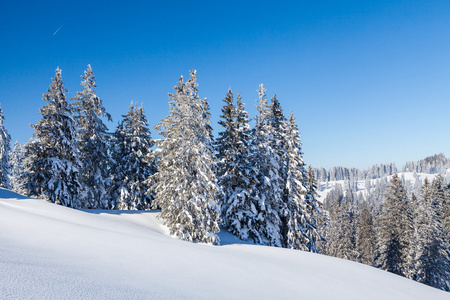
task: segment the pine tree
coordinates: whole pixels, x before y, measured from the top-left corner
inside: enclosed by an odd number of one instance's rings
[[[446,185],[445,188],[445,200],[442,206],[442,214],[441,219],[445,234],[445,238],[448,243],[450,243],[450,185]]]
[[[66,99],[65,93],[67,92],[62,81],[61,70],[57,67],[52,83],[47,91],[43,96],[43,100],[48,103],[40,110],[41,118],[36,125],[31,125],[35,131],[33,135],[35,139],[30,141],[26,146],[26,172],[28,175],[26,186],[29,195],[40,197],[65,206],[77,208],[81,206],[80,199],[80,188],[79,175],[82,166],[78,156],[78,152],[76,146],[77,134],[76,121],[72,118],[73,106]]]
[[[277,160],[275,165],[278,165],[278,180],[277,184],[282,187],[277,193],[281,193],[273,203],[272,207],[277,213],[280,219],[280,234],[282,247],[292,247],[292,240],[288,241],[293,237],[295,226],[294,219],[302,219],[299,215],[303,214],[304,209],[297,205],[292,203],[289,199],[287,188],[288,174],[288,166],[291,159],[301,160],[298,163],[304,164],[301,155],[301,148],[296,151],[300,153],[300,157],[294,158],[292,155],[288,158],[289,145],[292,141],[293,136],[289,136],[291,128],[283,113],[281,105],[276,95],[274,95],[269,106],[270,111],[268,125],[268,130],[271,134],[271,139],[268,140],[269,146],[273,154],[272,159]],[[297,146],[301,146],[298,136],[297,138]],[[298,131],[295,123],[295,119],[293,119],[295,128],[292,129]],[[291,155],[296,150],[291,148]],[[303,182],[306,177],[302,177]],[[302,234],[297,232],[296,235]],[[305,170],[302,175],[306,173]]]
[[[261,207],[261,212],[257,218],[263,238],[262,244],[265,244],[273,246],[282,247],[282,235],[281,230],[282,222],[279,214],[283,205],[283,197],[284,187],[282,177],[279,172],[281,159],[277,147],[277,138],[273,126],[274,121],[273,117],[272,110],[267,101],[266,91],[261,83],[259,90],[258,115],[255,120],[255,127],[253,131],[254,138],[252,142],[254,151],[252,157],[252,164],[257,172],[257,176],[258,184],[255,193],[259,201],[259,207]]]
[[[140,210],[151,209],[152,194],[146,194],[149,188],[148,178],[157,172],[151,149],[153,145],[147,119],[145,118],[143,107],[138,108],[131,102],[128,113],[124,115],[115,132],[113,138],[112,156],[115,162],[112,167],[112,172],[113,180],[110,193],[112,197],[112,206],[117,209],[126,210]]]
[[[413,273],[413,280],[421,280],[422,275],[424,267],[427,263],[426,259],[426,255],[422,255],[425,253],[430,240],[430,235],[432,231],[430,222],[432,209],[430,195],[431,197],[431,186],[429,183],[428,178],[425,178],[425,180],[421,190],[420,197],[416,198],[415,194],[412,195],[411,200],[414,205],[414,220],[416,249],[415,256],[415,261]]]
[[[78,124],[79,133],[78,148],[83,166],[81,173],[81,182],[83,189],[83,193],[81,201],[82,207],[89,208],[108,208],[107,186],[108,176],[108,166],[110,163],[110,158],[108,152],[109,137],[107,131],[108,130],[101,118],[105,117],[112,122],[111,116],[106,112],[101,99],[95,94],[95,77],[90,64],[82,77],[83,80],[81,84],[84,88],[73,97],[76,114],[75,119]]]
[[[354,223],[355,219],[355,215],[353,207],[352,199],[343,199],[340,202],[334,200],[332,209],[330,211],[329,227],[327,232],[326,253],[328,255],[349,260],[356,261],[357,254],[355,246],[356,241],[355,236],[355,228]]]
[[[215,243],[220,242],[217,236],[219,217],[216,199],[219,192],[219,188],[215,174],[216,168],[216,158],[213,151],[211,136],[211,129],[207,101],[199,99],[196,78],[194,69],[189,80],[185,83],[182,76],[175,88],[175,93],[168,95],[171,99],[169,115],[163,119],[155,128],[164,138],[157,142],[158,150],[158,172],[150,178],[155,183],[150,192],[155,192],[154,206],[158,206],[162,209],[160,216],[169,228],[171,233],[181,239],[194,242]]]
[[[373,266],[374,262],[376,245],[375,235],[375,231],[372,214],[371,213],[370,208],[367,202],[363,202],[360,212],[357,225],[356,237],[357,261],[366,265]]]
[[[4,116],[3,111],[0,107],[0,187],[7,188],[5,189],[10,189],[10,182],[9,177],[11,168],[9,159],[10,147],[11,138],[6,129],[4,123]]]
[[[441,206],[444,201],[445,194],[444,191],[444,182],[442,176],[438,175],[430,186],[426,179],[422,192],[419,205],[417,207],[416,241],[418,250],[416,256],[418,264],[416,268],[415,280],[440,289],[450,291],[450,260],[445,239],[445,234],[442,223],[441,216]]]
[[[387,191],[380,215],[380,224],[378,240],[378,250],[377,265],[382,269],[403,276],[410,277],[412,268],[412,259],[413,229],[411,208],[404,188],[398,175],[394,174],[387,188]]]
[[[318,249],[316,247],[316,242],[323,238],[318,231],[318,224],[320,220],[321,210],[321,204],[318,200],[317,187],[317,183],[311,166],[309,166],[307,176],[307,189],[305,198],[306,218],[305,222],[306,224],[305,230],[308,241],[306,245],[308,251],[313,252],[318,252]]]
[[[277,156],[279,160],[278,164],[279,166],[279,172],[282,182],[286,182],[287,174],[288,156],[287,158],[288,144],[290,142],[291,136],[288,136],[291,130],[290,126],[292,126],[286,119],[282,110],[281,104],[277,98],[276,94],[271,98],[270,111],[270,126],[273,136],[272,145],[271,145],[274,151],[277,152]],[[295,120],[293,118],[294,126],[296,127]],[[298,131],[298,128],[294,128]],[[291,114],[292,118],[294,116]]]
[[[220,198],[221,216],[222,222],[229,232],[243,240],[251,240],[259,244],[262,239],[257,227],[257,214],[261,210],[254,198],[253,193],[256,183],[255,173],[250,163],[250,128],[249,124],[248,113],[244,110],[245,106],[242,102],[240,94],[238,94],[236,106],[234,103],[233,94],[230,88],[224,100],[221,118],[219,124],[224,128],[224,132],[219,132],[219,136],[215,144],[218,161],[218,181],[223,193]]]
[[[300,135],[292,112],[289,118],[289,123],[286,142],[287,146],[286,159],[287,163],[285,201],[286,201],[285,222],[284,226],[285,230],[285,239],[286,247],[295,249],[308,250],[315,249],[315,239],[308,234],[311,229],[316,230],[316,224],[311,221],[307,212],[312,208],[306,207],[310,198],[306,199],[308,180],[302,156]],[[312,246],[308,247],[309,243]]]
[[[25,144],[20,144],[16,141],[14,145],[13,149],[10,153],[11,177],[11,189],[15,192],[21,194],[26,194],[25,185],[27,174],[26,176],[24,168],[25,152]]]

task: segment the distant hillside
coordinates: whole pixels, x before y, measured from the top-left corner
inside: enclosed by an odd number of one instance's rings
[[[416,162],[407,162],[400,172],[394,164],[396,163],[375,165],[370,168],[361,170],[356,168],[334,167],[327,170],[323,168],[315,168],[314,173],[318,182],[318,192],[323,203],[330,192],[338,186],[346,193],[350,190],[356,198],[365,199],[374,204],[379,205],[385,193],[385,189],[393,174],[396,173],[401,177],[408,194],[414,193],[418,195],[425,179],[433,180],[436,175],[441,174],[449,184],[450,180],[450,159],[441,153]]]
[[[313,171],[318,181],[324,182],[328,181],[351,180],[360,180],[381,178],[385,176],[392,175],[396,172],[411,172],[432,174],[441,173],[445,173],[447,169],[450,169],[450,159],[446,157],[444,153],[440,153],[416,162],[407,162],[400,171],[396,166],[395,163],[374,165],[368,169],[348,168],[339,166],[333,167],[328,170],[324,168],[313,168]]]

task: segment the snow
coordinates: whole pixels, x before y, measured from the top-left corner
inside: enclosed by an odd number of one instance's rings
[[[338,184],[340,184],[344,191],[344,193],[346,192],[345,187],[345,180],[340,180],[336,181],[328,181],[328,189],[326,183],[327,182],[320,182],[318,192],[319,197],[319,201],[323,201],[326,197],[329,192]],[[398,175],[401,180],[404,176],[405,181],[411,185],[414,185],[415,180],[416,180],[414,176],[414,172],[399,172]],[[419,179],[423,184],[426,178],[431,183],[438,174],[416,173]],[[357,180],[357,192],[361,193],[365,196],[368,196],[368,192],[365,185],[365,180]],[[370,180],[370,185],[371,183],[372,189],[377,183],[377,181],[383,179],[383,178],[374,179]],[[448,169],[444,177],[446,181],[450,181],[450,169]],[[393,174],[385,177],[387,182],[391,181]]]
[[[75,210],[35,199],[29,199],[5,190],[0,190],[0,299],[314,299],[450,299],[450,294],[387,272],[353,262],[300,251],[246,244],[222,231],[219,235],[223,245],[217,246],[190,243],[178,240],[170,236],[167,229],[157,218],[158,212]]]

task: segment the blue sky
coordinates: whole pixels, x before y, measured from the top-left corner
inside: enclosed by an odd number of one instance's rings
[[[0,102],[6,119],[5,123],[14,141],[26,142],[34,133],[29,125],[40,119],[39,110],[45,103],[41,97],[50,85],[55,69],[59,65],[70,99],[80,88],[80,76],[90,63],[97,78],[97,92],[114,121],[106,124],[112,132],[132,101],[142,102],[151,127],[168,114],[168,96],[181,74],[187,77],[191,69],[197,69],[200,96],[209,98],[214,129],[221,130],[217,124],[223,99],[229,87],[241,93],[250,115],[254,117],[258,85],[263,82],[270,97],[276,93],[287,116],[292,109],[296,117],[302,137],[305,163],[318,167],[344,166],[368,167],[374,164],[395,161],[400,167],[404,162],[442,152],[450,156],[450,1],[438,1],[207,1],[19,1],[0,2]]]

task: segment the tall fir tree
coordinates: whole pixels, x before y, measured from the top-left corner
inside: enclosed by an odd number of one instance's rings
[[[340,198],[341,200],[333,201],[333,205],[330,211],[330,215],[329,226],[327,234],[326,250],[326,254],[332,256],[349,260],[356,261],[357,254],[355,246],[356,246],[355,231],[355,217],[353,199],[347,195],[345,198]]]
[[[101,99],[95,93],[96,83],[94,74],[90,65],[88,65],[87,69],[81,77],[83,79],[81,83],[83,87],[81,91],[76,94],[73,99],[76,113],[75,118],[78,124],[79,133],[78,148],[83,166],[81,173],[81,180],[83,191],[81,202],[83,208],[108,208],[108,197],[107,193],[109,176],[108,171],[108,166],[110,163],[110,157],[108,153],[109,137],[106,126],[100,118],[105,117],[112,122],[111,115],[106,112]]]
[[[273,125],[274,120],[272,110],[266,98],[266,91],[262,84],[259,86],[259,99],[257,108],[258,114],[255,120],[255,126],[253,132],[254,137],[252,143],[253,151],[252,160],[252,164],[257,172],[257,179],[258,183],[255,194],[259,202],[259,207],[261,207],[261,212],[258,216],[257,220],[260,227],[259,230],[262,234],[263,239],[261,243],[273,246],[282,247],[283,245],[281,228],[282,222],[280,216],[280,212],[283,205],[283,196],[284,190],[283,179],[280,173],[280,166],[281,158],[277,147],[277,137]]]
[[[286,149],[282,155],[284,159],[283,163],[285,170],[281,169],[285,183],[284,208],[282,219],[285,247],[304,250],[308,251],[317,252],[317,241],[321,238],[318,232],[318,221],[319,205],[316,198],[316,184],[311,166],[308,173],[306,170],[302,155],[300,135],[298,129],[293,113],[291,112],[287,126],[280,125],[281,131],[280,137],[285,145]]]
[[[307,214],[307,209],[305,198],[307,191],[307,176],[305,167],[302,156],[300,136],[292,111],[291,113],[286,134],[286,142],[287,150],[284,156],[286,157],[285,194],[285,202],[286,208],[282,220],[284,220],[284,239],[286,247],[291,248],[305,250],[309,250],[307,246],[310,242],[315,243],[314,241],[311,241],[307,234],[309,223],[309,217]]]
[[[289,146],[292,136],[288,136],[290,132],[289,124],[282,110],[281,104],[275,95],[274,95],[269,106],[270,110],[269,119],[269,127],[272,138],[267,141],[271,144],[269,146],[275,154],[272,158],[277,159],[278,171],[278,183],[282,188],[277,192],[280,193],[278,201],[273,203],[273,207],[277,212],[280,219],[280,227],[281,243],[282,247],[292,247],[292,245],[289,236],[292,236],[294,228],[292,220],[296,218],[298,219],[298,214],[302,214],[301,208],[296,205],[290,205],[286,189],[287,185],[288,167],[289,161],[294,156],[288,157]],[[301,156],[296,158],[301,160],[302,160]]]
[[[442,205],[444,201],[445,194],[443,177],[439,175],[433,181],[430,186],[426,179],[422,190],[422,194],[416,207],[416,219],[416,240],[417,248],[416,259],[417,263],[416,267],[415,280],[440,289],[450,291],[450,260],[441,217]]]
[[[380,225],[378,237],[378,254],[376,264],[382,269],[400,275],[407,277],[411,277],[413,266],[412,262],[414,254],[412,253],[413,245],[413,224],[411,207],[404,187],[398,175],[394,174],[387,188],[384,201],[380,215]]]
[[[34,139],[29,142],[26,147],[25,171],[28,177],[25,185],[29,195],[33,195],[65,206],[77,208],[81,206],[80,197],[80,173],[82,166],[76,145],[77,137],[77,126],[75,121],[72,116],[74,109],[71,103],[66,100],[66,91],[61,75],[61,70],[57,67],[52,83],[47,91],[43,96],[43,100],[48,103],[40,111],[42,117],[36,125],[31,125],[35,131],[33,135]]]
[[[414,254],[415,261],[413,266],[412,279],[416,280],[420,280],[421,275],[423,267],[425,263],[425,256],[421,255],[425,252],[430,236],[431,230],[430,226],[431,216],[431,185],[426,177],[420,191],[419,198],[413,193],[411,197],[411,202],[414,206],[414,210],[413,214],[414,220],[414,226],[415,230],[414,235],[415,243],[417,244],[415,253]]]
[[[251,137],[248,113],[244,110],[245,106],[242,102],[240,94],[238,94],[236,106],[234,103],[233,94],[230,88],[227,94],[223,101],[225,102],[222,111],[221,119],[218,123],[225,129],[219,135],[215,144],[218,161],[218,181],[222,191],[220,199],[221,217],[223,224],[229,232],[243,240],[251,240],[257,243],[261,242],[262,238],[258,230],[258,214],[261,210],[258,205],[253,196],[257,179],[249,159],[251,155],[250,141]]]
[[[175,88],[175,93],[168,95],[171,99],[169,115],[163,119],[155,128],[164,137],[157,142],[158,150],[158,172],[150,178],[150,182],[154,182],[154,186],[150,189],[149,193],[155,193],[154,206],[158,206],[162,209],[160,216],[169,228],[171,233],[184,240],[190,241],[216,244],[220,241],[216,234],[219,230],[218,224],[219,220],[218,206],[216,202],[217,196],[220,191],[215,174],[217,161],[213,151],[211,130],[208,106],[206,100],[199,99],[195,71],[190,72],[190,79],[185,83],[182,76]]]
[[[21,144],[16,141],[12,150],[10,153],[11,177],[11,189],[15,192],[21,194],[25,194],[28,192],[24,189],[27,176],[26,176],[24,168],[25,152],[25,144]]]
[[[361,207],[357,225],[356,236],[357,261],[366,265],[373,266],[374,262],[376,247],[376,243],[375,228],[371,211],[368,202],[363,202]]]
[[[0,107],[0,187],[7,188],[5,189],[10,189],[10,182],[9,177],[11,168],[9,156],[11,149],[10,142],[11,144],[11,138],[8,132],[5,127],[4,122],[5,117],[4,116],[3,111]]]
[[[449,184],[445,186],[445,197],[444,202],[442,206],[442,214],[441,219],[445,234],[445,238],[450,247],[450,184]],[[449,247],[449,250],[450,252],[450,248]]]
[[[306,185],[307,188],[305,198],[305,202],[304,206],[306,209],[306,225],[305,230],[308,241],[306,245],[308,251],[313,252],[318,252],[316,243],[324,238],[319,234],[318,225],[320,221],[321,215],[322,204],[318,200],[317,186],[317,182],[314,176],[313,170],[311,166],[309,166],[308,169]]]
[[[110,193],[112,197],[112,207],[123,210],[143,210],[151,208],[152,194],[147,194],[148,189],[150,188],[147,179],[157,171],[151,149],[153,145],[147,119],[144,114],[143,106],[137,107],[131,102],[128,113],[124,115],[113,136],[112,156],[114,161],[112,168],[112,183]]]

